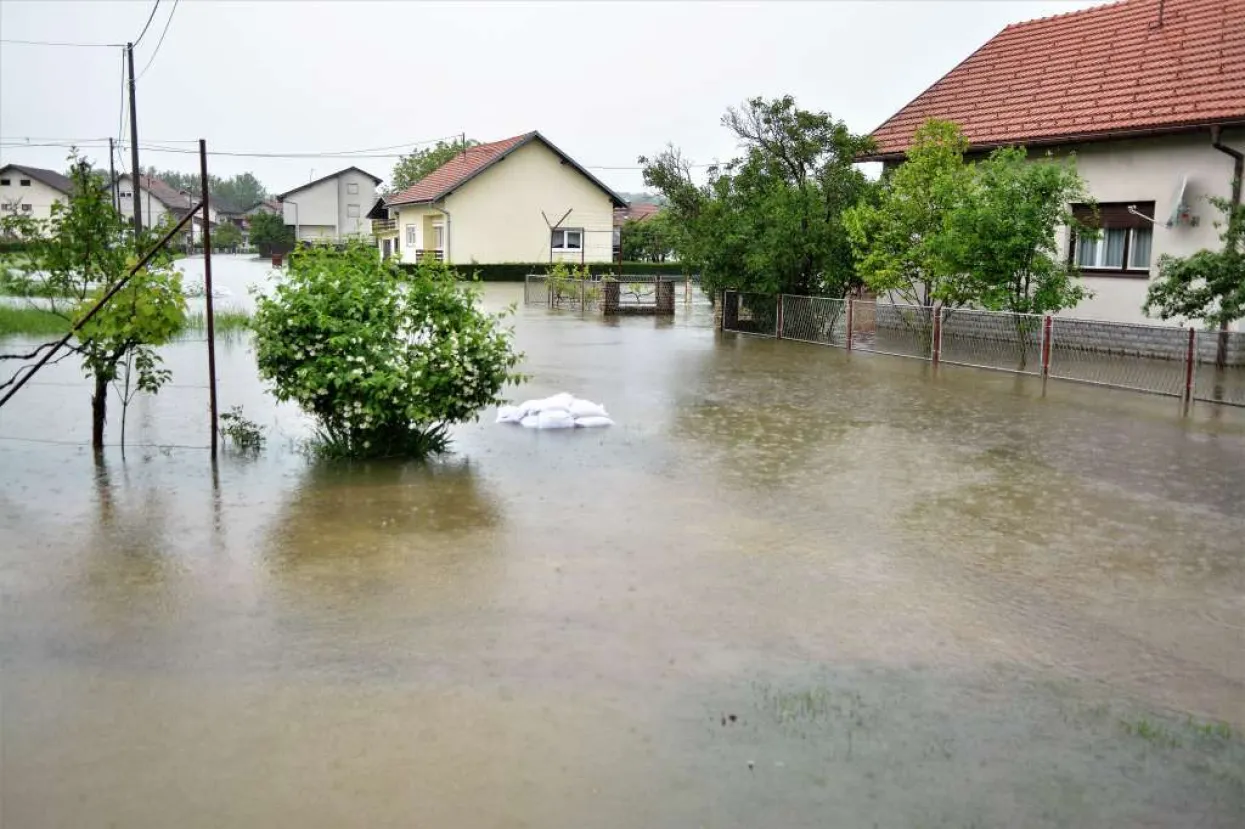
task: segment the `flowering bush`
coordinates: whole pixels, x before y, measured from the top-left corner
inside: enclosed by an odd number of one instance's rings
[[[511,331],[500,324],[506,314],[489,314],[477,308],[478,291],[458,281],[447,264],[424,260],[413,273],[400,271],[394,263],[383,261],[374,247],[354,242],[343,251],[320,247],[297,250],[291,257],[287,276],[271,297],[259,296],[253,323],[260,376],[271,383],[279,400],[295,402],[318,422],[322,450],[331,455],[354,457],[422,456],[445,450],[449,425],[475,418],[479,409],[499,402],[502,387],[521,378],[514,370],[521,356],[511,348]]]

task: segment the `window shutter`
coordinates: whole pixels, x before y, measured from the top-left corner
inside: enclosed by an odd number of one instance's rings
[[[1097,207],[1097,218],[1089,206],[1082,204],[1072,204],[1073,217],[1080,223],[1091,227],[1110,228],[1142,228],[1152,226],[1152,222],[1129,211],[1130,204],[1138,212],[1152,220],[1155,212],[1155,202],[1128,202],[1100,203]]]

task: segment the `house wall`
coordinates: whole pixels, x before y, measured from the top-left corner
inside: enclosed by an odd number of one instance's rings
[[[339,189],[337,179],[330,179],[292,193],[283,202],[283,217],[286,225],[298,225],[297,234],[300,239],[306,237],[322,238],[324,226],[330,228],[330,236],[335,235],[339,217]]]
[[[28,175],[15,170],[5,172],[3,177],[11,183],[7,185],[0,185],[0,218],[17,215],[30,217],[40,220],[50,219],[51,213],[51,206],[56,203],[65,203],[68,199],[67,195]],[[23,180],[30,182],[29,186],[20,186]],[[30,205],[29,211],[23,210],[23,205]]]
[[[371,178],[351,169],[335,179],[337,185],[339,210],[337,222],[341,235],[352,235],[367,234],[370,229],[370,222],[365,216],[376,200],[375,183]],[[349,215],[351,205],[356,208],[354,217]],[[353,185],[355,192],[350,192]]]
[[[1202,249],[1220,249],[1219,229],[1213,225],[1222,215],[1207,200],[1207,196],[1230,197],[1234,160],[1211,146],[1209,131],[1175,136],[1097,143],[1059,149],[1058,156],[1075,150],[1077,168],[1092,196],[1099,202],[1154,202],[1158,224],[1154,226],[1150,279],[1094,275],[1085,271],[1084,284],[1096,294],[1064,315],[1140,323],[1161,324],[1158,320],[1146,317],[1141,310],[1150,280],[1157,276],[1160,255],[1187,256]],[[1164,226],[1173,208],[1181,178],[1189,176],[1184,199],[1199,222],[1197,226]],[[1223,143],[1245,152],[1245,130],[1224,130]],[[1061,255],[1067,254],[1070,235],[1065,231],[1060,238]]]
[[[144,228],[150,228],[161,223],[168,211],[164,204],[160,201],[145,188],[140,188],[142,223]],[[132,220],[133,214],[133,202],[132,197],[121,198],[119,204],[120,214],[128,220]],[[116,189],[121,193],[133,194],[133,180],[128,176],[123,175],[118,178]]]
[[[434,216],[439,220],[443,220],[443,214],[424,206],[405,206],[393,210],[397,223],[400,259],[405,262],[416,262],[415,251],[424,249],[426,242],[431,243],[432,239],[426,231],[428,225]]]
[[[451,215],[448,233],[448,259],[454,263],[548,262],[550,258],[550,225],[570,211],[560,226],[585,229],[583,261],[604,262],[612,260],[612,228],[613,206],[607,194],[540,142],[528,143],[445,198],[445,208]],[[581,261],[579,252],[560,255],[570,261]],[[404,261],[414,261],[409,251],[403,249]]]

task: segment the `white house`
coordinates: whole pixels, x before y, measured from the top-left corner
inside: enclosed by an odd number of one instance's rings
[[[374,215],[388,214],[373,225],[383,256],[396,255],[411,263],[426,255],[454,263],[609,262],[613,257],[613,208],[627,206],[623,199],[536,131],[466,149],[407,189],[387,197]]]
[[[335,241],[370,233],[370,223],[367,216],[376,200],[376,186],[383,180],[356,167],[349,167],[278,195],[276,200],[282,203],[285,224],[294,226],[296,239]]]
[[[1062,239],[1063,253],[1080,267],[1087,287],[1095,294],[1069,313],[1124,322],[1154,322],[1141,312],[1146,293],[1161,255],[1183,256],[1223,246],[1213,222],[1222,216],[1207,200],[1210,195],[1240,201],[1240,180],[1245,170],[1245,2],[1200,0],[1128,0],[1009,26],[873,131],[877,149],[860,160],[901,163],[916,131],[930,117],[958,123],[970,144],[969,155],[980,156],[1000,146],[1026,146],[1031,156],[1075,154],[1077,168],[1098,208],[1102,239],[1078,241],[1066,232]],[[1073,205],[1073,213],[1090,216],[1087,206]]]
[[[52,170],[13,164],[0,166],[0,219],[14,215],[22,215],[41,220],[50,218],[52,204],[67,202],[72,190],[72,183],[69,178]]]
[[[141,174],[138,181],[142,227],[147,228],[159,227],[163,222],[181,220],[199,200],[196,195],[176,188],[159,179]],[[118,176],[115,186],[120,214],[130,221],[134,214],[133,197],[135,185],[133,177],[127,173]],[[202,219],[197,217],[192,220],[192,241],[197,244],[202,240]],[[209,222],[213,225],[217,222],[216,210],[209,203]]]

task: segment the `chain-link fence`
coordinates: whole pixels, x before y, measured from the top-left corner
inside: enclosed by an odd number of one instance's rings
[[[781,300],[781,327],[780,336],[785,339],[842,347],[846,347],[847,335],[846,300],[820,297],[782,295]]]
[[[778,335],[778,322],[780,297],[772,295],[726,291],[723,297],[722,322],[723,330],[740,333],[773,337]]]
[[[1198,362],[1195,375],[1194,397],[1198,400],[1241,406],[1245,406],[1245,332],[1223,332],[1214,331],[1197,333],[1197,350]]]
[[[787,295],[775,296],[727,291],[722,296],[720,323],[723,330],[959,365],[992,369],[1226,404],[1245,406],[1245,332],[1198,332],[1185,328],[964,309],[939,309],[874,301]]]
[[[603,294],[602,282],[598,279],[559,278],[540,274],[529,274],[525,277],[524,290],[524,304],[534,305],[563,310],[589,310],[599,307]]]
[[[1037,315],[941,308],[939,352],[941,361],[953,364],[1030,374],[1040,374],[1042,370],[1043,317]]]
[[[1190,337],[1188,329],[1055,317],[1052,321],[1049,364],[1049,377],[1173,396],[1184,396],[1189,380]]]

